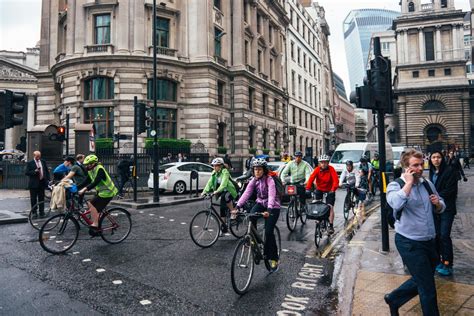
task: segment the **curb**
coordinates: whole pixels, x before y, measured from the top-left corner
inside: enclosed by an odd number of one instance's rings
[[[0,210],[0,214],[8,216],[8,217],[0,219],[0,225],[13,224],[24,223],[28,222],[28,217],[9,211],[4,210]]]
[[[140,202],[136,202],[123,200],[115,200],[110,202],[111,205],[114,205],[134,209],[147,209],[160,207],[165,206],[170,206],[190,203],[198,201],[203,199],[200,197],[194,197],[192,198],[188,197],[184,198],[178,200],[168,201],[153,202],[152,200],[144,200]]]

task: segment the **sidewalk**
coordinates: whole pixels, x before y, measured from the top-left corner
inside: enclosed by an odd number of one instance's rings
[[[386,253],[381,253],[381,239],[380,212],[375,212],[366,221],[351,241],[343,259],[339,283],[343,283],[339,289],[339,312],[343,315],[389,315],[388,305],[383,300],[384,295],[397,287],[410,277],[405,271],[394,242],[394,231],[390,229],[390,251]],[[474,232],[472,228],[474,223],[473,201],[472,192],[474,192],[474,171],[467,170],[466,174],[470,182],[460,182],[457,204],[458,212],[453,225],[452,235],[454,250],[454,274],[450,277],[444,277],[436,276],[438,303],[441,315],[474,315],[474,275],[472,271],[474,264]],[[400,310],[400,315],[422,315],[419,299],[415,298],[403,306]]]

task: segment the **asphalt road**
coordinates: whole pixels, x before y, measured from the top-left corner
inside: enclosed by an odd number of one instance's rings
[[[40,314],[162,314],[202,314],[206,313],[247,314],[286,314],[290,312],[313,314],[330,314],[335,311],[337,299],[332,279],[336,250],[323,259],[315,249],[313,240],[314,222],[308,221],[303,228],[299,222],[295,232],[289,233],[285,221],[285,210],[281,213],[278,225],[282,234],[282,251],[280,271],[269,275],[262,263],[256,267],[250,290],[245,296],[238,296],[231,287],[230,268],[236,240],[232,235],[221,238],[209,249],[200,249],[189,238],[189,222],[197,211],[206,207],[205,201],[141,211],[131,211],[133,223],[132,233],[126,241],[118,245],[110,245],[98,238],[91,239],[83,228],[75,246],[65,255],[55,256],[44,252],[38,242],[38,233],[27,224],[0,225],[0,278],[1,282],[0,313],[5,315]],[[28,200],[3,195],[0,208],[18,211],[28,208]],[[342,214],[342,202],[345,192],[338,191],[336,205],[336,233],[345,229]],[[338,241],[344,244],[344,237]]]

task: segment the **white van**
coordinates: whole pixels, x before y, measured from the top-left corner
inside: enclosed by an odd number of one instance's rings
[[[330,161],[330,165],[334,167],[337,173],[340,174],[344,170],[346,161],[349,160],[353,161],[355,167],[358,167],[361,157],[365,155],[369,160],[373,160],[374,154],[378,152],[378,143],[360,143],[344,143],[339,145],[334,152],[332,156]],[[393,156],[392,147],[390,143],[386,143],[386,159],[387,171],[392,171],[393,167]]]

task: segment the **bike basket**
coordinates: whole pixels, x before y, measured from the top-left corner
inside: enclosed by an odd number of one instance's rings
[[[285,188],[285,194],[288,195],[296,195],[297,193],[297,187],[294,185],[287,185]]]
[[[317,202],[308,204],[307,203],[306,211],[307,217],[308,219],[317,220],[327,219],[329,218],[330,210],[330,206],[320,201]]]

